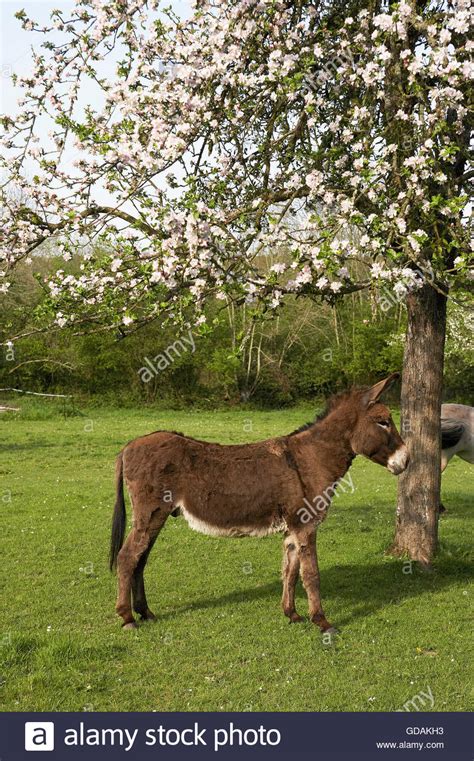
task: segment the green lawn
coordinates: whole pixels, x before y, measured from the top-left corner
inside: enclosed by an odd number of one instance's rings
[[[317,629],[308,623],[290,626],[280,610],[281,538],[217,539],[193,533],[181,519],[169,520],[151,555],[146,574],[148,599],[159,621],[124,633],[115,614],[115,579],[106,568],[113,497],[114,454],[132,437],[161,428],[175,429],[200,438],[228,443],[256,440],[289,431],[313,415],[311,410],[196,412],[91,409],[84,417],[63,418],[21,401],[22,413],[2,417],[0,504],[2,614],[0,628],[0,699],[3,710],[191,711],[393,711],[421,692],[434,695],[434,711],[464,710],[473,705],[468,692],[471,637],[469,575],[474,468],[456,458],[443,477],[443,499],[448,511],[440,526],[441,548],[433,574],[425,574],[383,554],[393,533],[396,478],[378,466],[358,458],[353,467],[354,494],[336,497],[318,537],[325,614],[342,632],[332,645],[325,645]],[[299,588],[299,612],[306,614],[306,598]]]

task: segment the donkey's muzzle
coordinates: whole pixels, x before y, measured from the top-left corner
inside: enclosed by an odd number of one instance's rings
[[[395,475],[401,474],[407,467],[409,463],[409,457],[408,450],[406,445],[402,445],[390,457],[387,462],[387,467],[389,471]]]

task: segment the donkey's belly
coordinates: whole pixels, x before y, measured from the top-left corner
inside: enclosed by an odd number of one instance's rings
[[[467,462],[471,464],[474,464],[474,442],[473,440],[473,444],[470,448],[457,453],[460,458]]]
[[[246,536],[263,536],[286,530],[285,518],[289,505],[295,502],[294,492],[300,488],[297,478],[282,456],[269,452],[267,447],[252,446],[248,453],[245,447],[220,447],[216,450],[210,445],[210,454],[198,452],[193,462],[183,461],[184,467],[179,467],[174,475],[174,482],[168,486],[175,498],[175,506],[179,507],[190,527],[199,532],[215,536],[239,537]]]
[[[191,528],[198,532],[212,536],[235,537],[253,536],[260,537],[280,532],[284,532],[287,528],[286,522],[280,516],[276,515],[261,520],[239,520],[236,515],[235,522],[227,520],[225,524],[210,519],[202,515],[198,516],[189,510],[184,503],[179,504],[181,513]]]

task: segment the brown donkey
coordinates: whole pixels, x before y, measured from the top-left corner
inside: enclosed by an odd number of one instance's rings
[[[282,609],[291,622],[302,621],[295,608],[295,586],[300,573],[308,597],[310,619],[324,631],[334,631],[323,613],[320,596],[320,583],[315,539],[318,525],[325,518],[331,497],[356,455],[363,455],[398,475],[408,466],[408,453],[388,410],[378,399],[399,375],[394,374],[368,389],[355,389],[333,398],[322,416],[291,434],[251,444],[225,446],[196,440],[174,432],[159,431],[136,439],[125,446],[117,460],[117,496],[113,518],[110,563],[112,568],[117,564],[119,589],[116,611],[123,619],[124,628],[136,627],[131,606],[144,619],[155,619],[146,602],[143,575],[148,556],[168,516],[182,514],[191,527],[206,534],[231,537],[260,536],[276,532],[284,532],[283,589]],[[133,514],[133,527],[123,545],[126,521],[123,476],[131,498]]]

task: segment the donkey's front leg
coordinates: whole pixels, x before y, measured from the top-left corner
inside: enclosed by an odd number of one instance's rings
[[[308,598],[310,620],[317,625],[318,625],[322,632],[331,631],[335,631],[331,624],[327,621],[322,608],[320,596],[320,577],[317,559],[316,544],[316,531],[313,527],[310,531],[302,532],[296,535],[298,555],[300,562],[300,570],[301,576]]]

